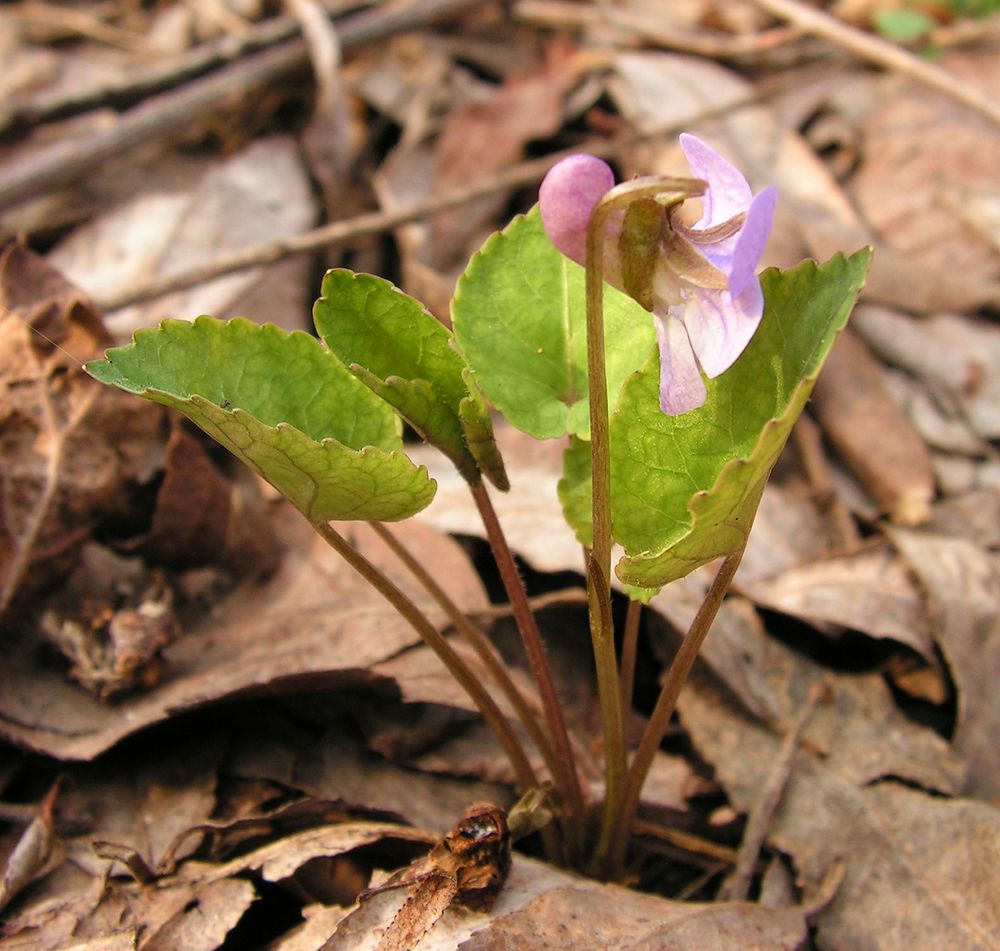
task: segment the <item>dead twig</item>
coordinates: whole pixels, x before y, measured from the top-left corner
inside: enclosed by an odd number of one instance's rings
[[[725,901],[746,901],[753,874],[773,816],[781,800],[789,778],[794,758],[798,751],[803,732],[818,703],[829,694],[830,688],[826,683],[818,682],[811,687],[799,715],[785,737],[770,774],[761,790],[758,801],[750,811],[743,840],[737,855],[735,867],[720,888],[719,899]]]
[[[298,38],[253,55],[192,82],[177,90],[155,96],[122,114],[114,126],[40,149],[9,166],[0,176],[0,212],[49,190],[75,182],[102,162],[147,142],[168,139],[190,126],[192,120],[222,106],[231,96],[251,94],[304,67],[309,60],[305,41]],[[400,8],[377,8],[346,20],[340,30],[341,43],[345,49],[354,48],[465,10],[483,0],[423,0]]]
[[[338,33],[318,0],[285,0],[287,7],[299,23],[308,47],[316,88],[316,96],[312,115],[302,138],[303,148],[312,174],[322,190],[327,220],[339,218],[343,211],[349,171],[352,163],[350,127],[346,94],[341,76],[341,46]]]
[[[753,0],[756,4],[773,15],[845,49],[862,59],[907,76],[959,102],[1000,126],[1000,103],[942,68],[917,56],[894,44],[864,31],[848,25],[825,13],[795,0]]]
[[[778,27],[755,34],[738,36],[717,32],[687,30],[670,26],[655,14],[603,4],[584,5],[566,0],[523,0],[514,7],[514,17],[526,22],[564,29],[577,29],[596,26],[612,26],[642,41],[653,43],[659,46],[712,59],[730,59],[757,56],[800,38],[804,32],[800,27]]]
[[[67,86],[61,83],[54,90],[47,87],[26,95],[16,94],[0,105],[0,132],[15,127],[31,126],[100,106],[114,105],[119,106],[134,102],[145,96],[177,86],[226,63],[293,37],[299,28],[292,16],[280,16],[253,26],[243,35],[226,34],[167,59],[135,64],[120,75]]]

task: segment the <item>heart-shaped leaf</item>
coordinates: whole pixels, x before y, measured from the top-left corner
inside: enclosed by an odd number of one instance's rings
[[[628,552],[616,568],[620,578],[631,585],[656,588],[740,547],[747,537],[768,475],[807,400],[823,362],[848,317],[867,273],[871,250],[863,249],[849,258],[838,255],[822,266],[809,261],[787,271],[768,270],[760,276],[766,302],[764,317],[749,346],[730,370],[708,383],[708,399],[702,407],[681,416],[670,417],[658,410],[659,362],[656,352],[626,383],[611,422],[612,514],[615,538]]]
[[[484,401],[467,375],[467,363],[452,346],[452,334],[418,302],[381,278],[336,268],[325,275],[321,295],[314,308],[314,319],[318,332],[332,352],[373,391],[396,408],[427,441],[445,453],[468,481],[478,481],[481,470],[502,490],[509,486],[492,433],[492,424]]]
[[[503,231],[492,236],[470,262],[457,287],[451,310],[456,338],[480,386],[496,407],[518,428],[538,438],[556,438],[570,433],[589,439],[584,269],[559,253],[546,236],[536,207],[527,215],[518,217]],[[613,408],[624,379],[643,363],[655,338],[650,315],[629,297],[606,285],[604,304],[609,398]]]
[[[137,332],[132,345],[107,351],[105,359],[87,364],[86,369],[94,378],[179,410],[279,490],[314,523],[335,520],[400,520],[428,506],[437,487],[424,468],[414,465],[401,450],[400,426],[391,408],[360,383],[315,338],[300,332],[288,333],[272,325],[260,326],[239,318],[225,323],[206,316],[191,322],[169,320],[156,329]]]

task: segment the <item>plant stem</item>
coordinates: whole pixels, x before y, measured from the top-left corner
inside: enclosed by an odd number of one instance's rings
[[[622,701],[623,717],[626,727],[632,704],[639,633],[642,610],[642,602],[630,599],[628,605],[621,652],[620,689]]]
[[[524,792],[540,785],[520,741],[509,721],[477,677],[434,625],[411,599],[327,522],[313,522],[313,527],[338,554],[367,581],[404,617],[439,658],[451,674],[467,693],[498,738],[514,770],[520,786]]]
[[[588,616],[602,718],[605,760],[605,796],[597,856],[601,854],[618,810],[626,763],[626,748],[620,688],[615,651],[610,582],[612,535],[610,505],[610,440],[603,311],[603,255],[605,224],[615,205],[607,203],[606,196],[594,209],[588,225],[585,281],[589,404],[591,439],[592,516],[593,542],[587,561]]]
[[[608,877],[620,878],[623,871],[630,834],[644,783],[653,760],[668,727],[681,689],[689,675],[699,651],[724,599],[727,590],[740,564],[745,548],[745,541],[742,547],[725,558],[668,670],[655,706],[627,775],[621,806],[612,839],[612,847],[606,861],[605,871]]]
[[[656,177],[624,183],[608,191],[594,207],[588,224],[586,252],[586,304],[589,407],[590,411],[593,545],[588,558],[587,573],[589,624],[594,655],[605,745],[605,798],[598,844],[593,860],[593,868],[600,868],[611,847],[611,839],[619,814],[626,767],[626,744],[620,683],[615,647],[610,585],[612,536],[610,500],[610,427],[606,369],[603,306],[604,249],[608,219],[637,199],[656,198],[666,208],[703,193],[706,186],[701,180]]]
[[[584,817],[583,797],[575,760],[544,645],[513,557],[485,485],[481,481],[469,485],[485,529],[515,620],[539,694],[555,753],[553,780],[569,811],[573,833],[569,848],[573,863],[578,862],[581,854]]]
[[[446,592],[386,525],[377,522],[369,524],[387,545],[446,614],[453,625],[475,652],[495,682],[504,693],[526,731],[543,757],[551,773],[555,775],[558,769],[553,747],[542,728],[534,711],[503,665],[495,650],[483,632],[468,619]]]

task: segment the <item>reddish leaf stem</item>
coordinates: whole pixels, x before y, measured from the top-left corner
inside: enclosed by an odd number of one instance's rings
[[[574,836],[567,848],[575,864],[582,854],[582,838],[584,815],[583,797],[573,752],[545,648],[512,554],[485,486],[482,482],[469,485],[481,517],[525,650],[531,671],[537,687],[555,751],[556,769],[553,774],[553,780],[569,811]]]
[[[477,677],[435,626],[409,597],[327,522],[313,522],[313,527],[334,550],[384,597],[408,622],[439,658],[451,674],[467,693],[495,733],[511,763],[520,786],[525,790],[537,787],[539,782],[519,740],[509,721]]]

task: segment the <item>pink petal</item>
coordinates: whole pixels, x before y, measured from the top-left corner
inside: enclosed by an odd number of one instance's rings
[[[720,224],[747,210],[752,198],[752,191],[746,179],[738,169],[700,139],[688,133],[681,133],[680,144],[694,177],[707,181],[709,188],[703,199],[704,214],[694,228],[707,228]]]
[[[682,319],[692,348],[707,376],[714,378],[729,368],[745,349],[757,328],[763,315],[763,296],[758,279],[754,278],[735,299],[728,291],[697,289],[690,292],[683,305]]]
[[[660,356],[660,408],[667,415],[676,416],[690,411],[704,404],[707,394],[688,336],[681,321],[669,314],[664,315],[657,313],[654,317]]]
[[[614,174],[605,161],[588,154],[578,154],[563,159],[549,170],[539,189],[539,204],[543,225],[550,240],[559,251],[579,264],[585,265],[587,227],[594,207],[604,194],[615,185]]]

